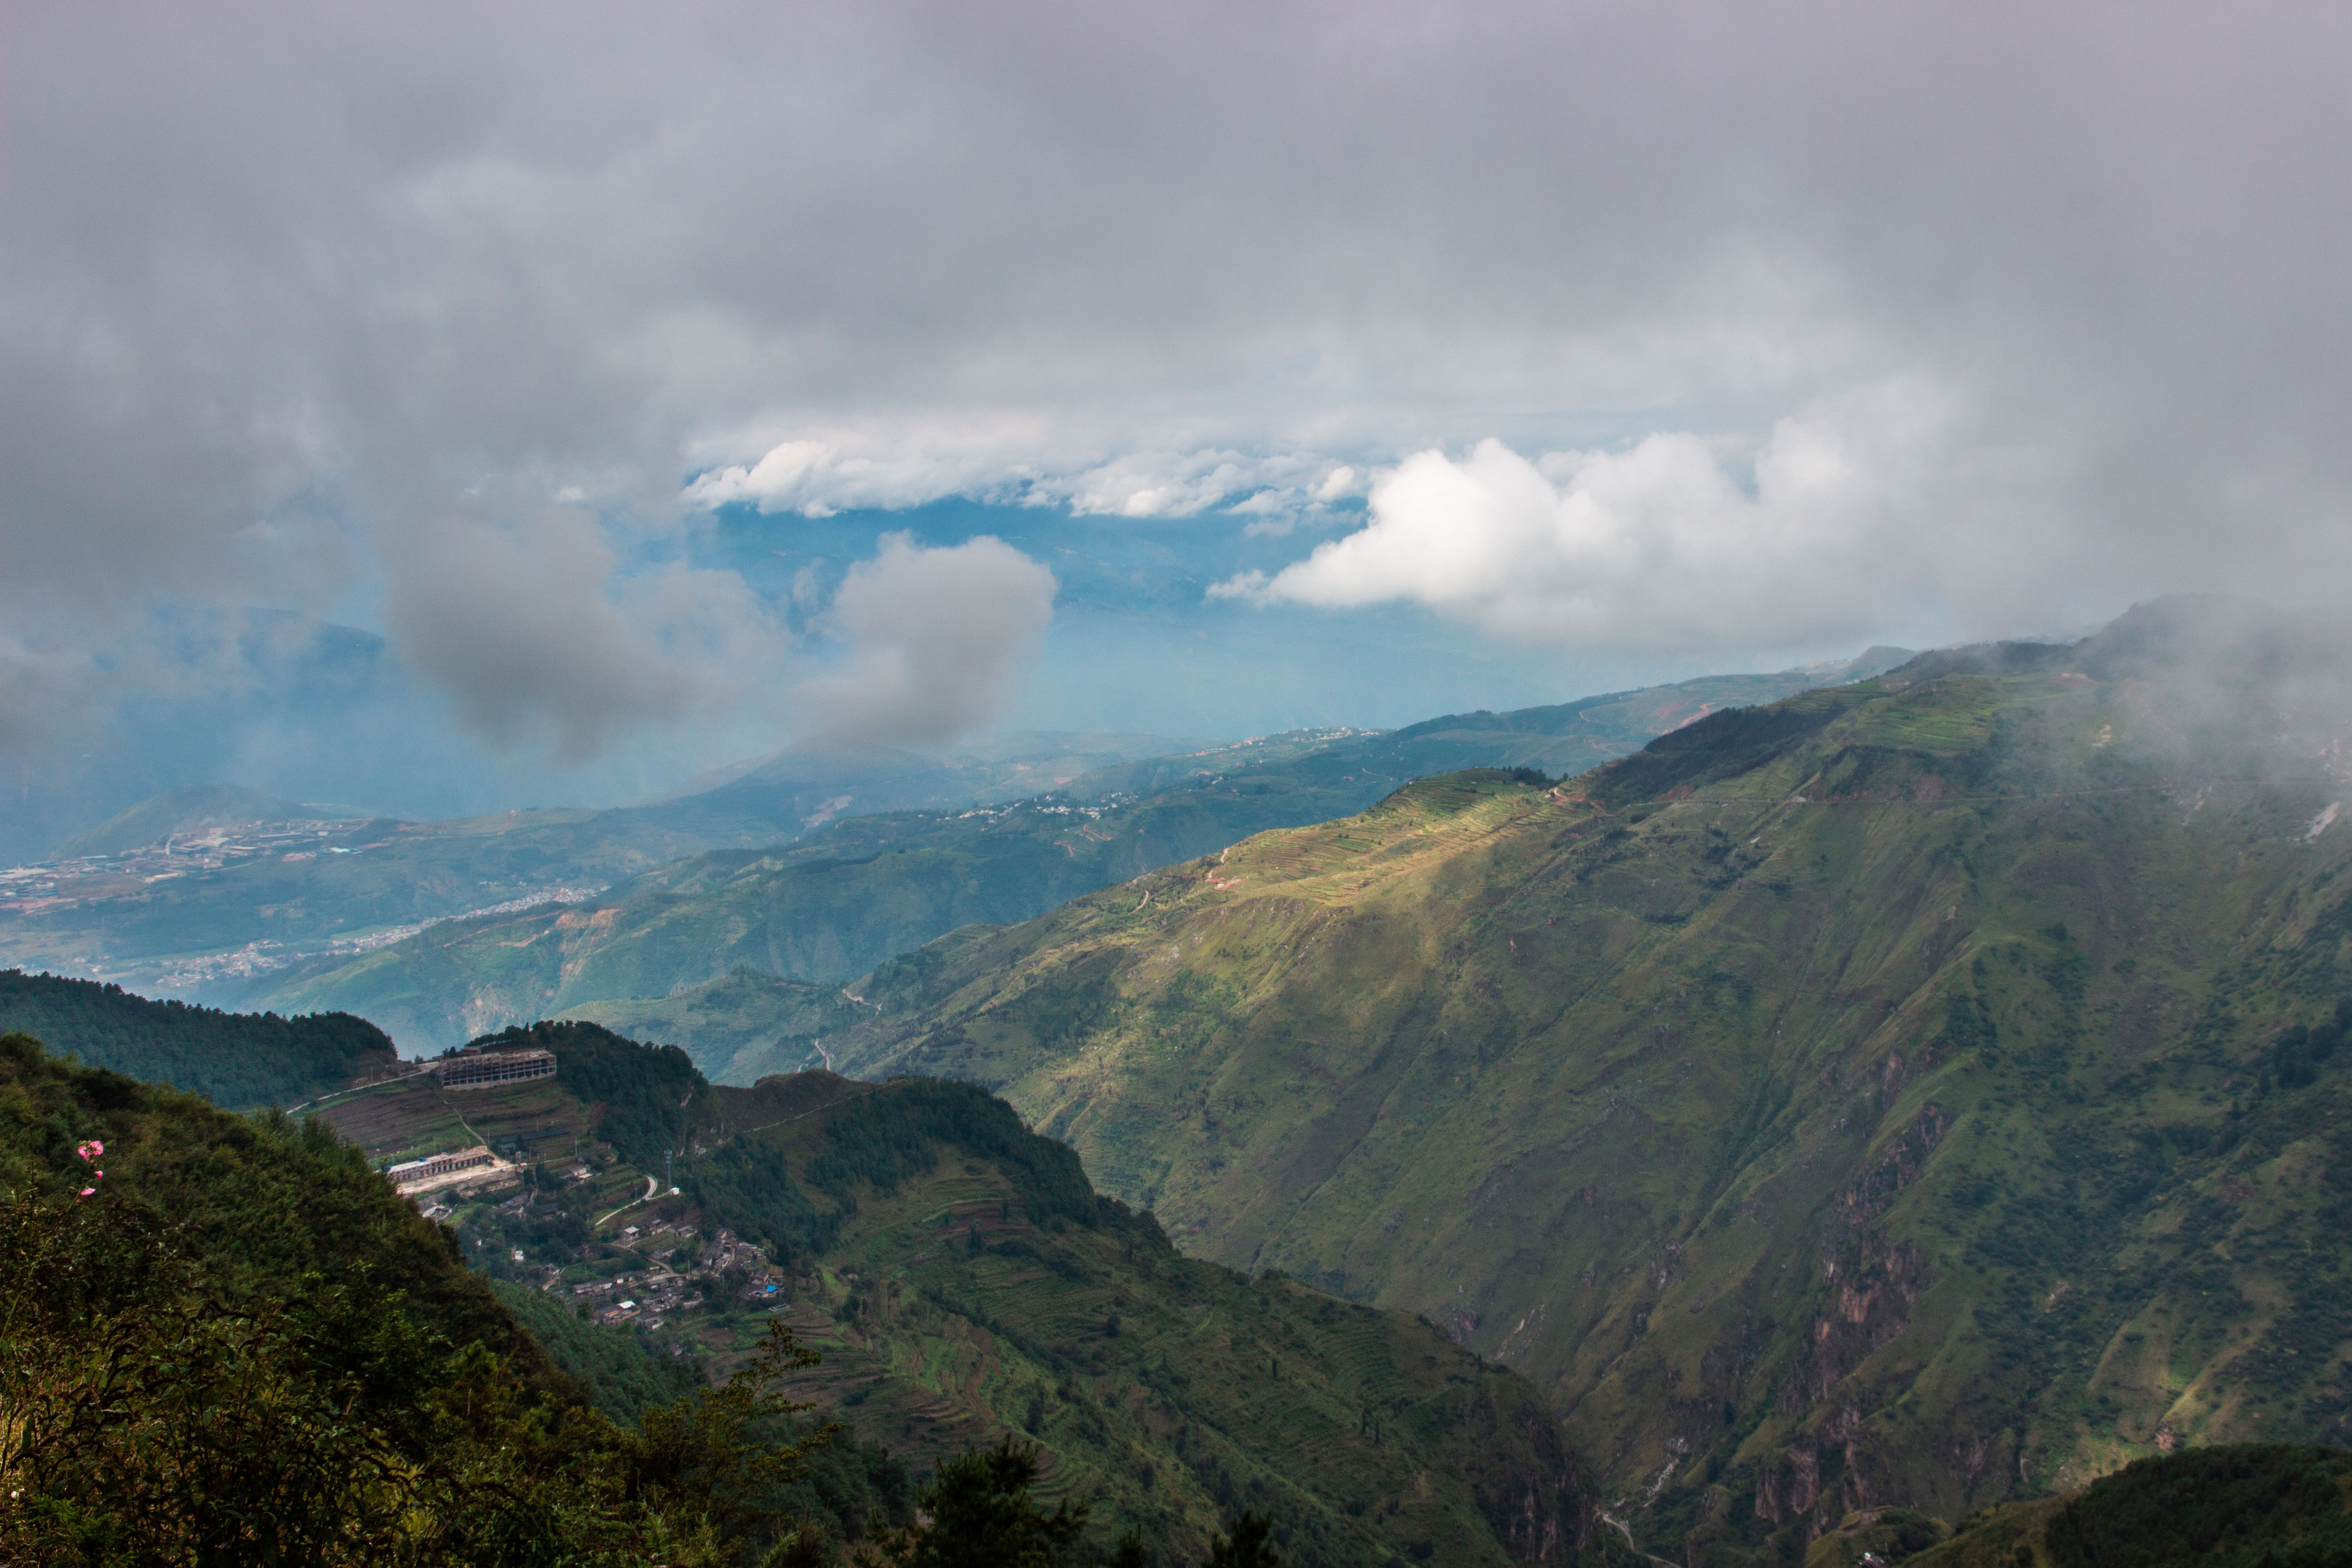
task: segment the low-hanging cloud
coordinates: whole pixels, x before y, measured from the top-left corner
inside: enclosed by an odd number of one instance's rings
[[[1371,488],[1369,523],[1272,575],[1250,572],[1214,585],[1212,596],[1341,608],[1395,602],[1416,603],[1516,643],[1679,649],[1782,648],[1904,621],[1948,583],[1946,556],[1993,542],[1961,524],[1970,507],[1946,489],[1945,413],[1922,388],[1895,384],[1778,422],[1762,441],[1750,444],[1686,433],[1654,434],[1622,450],[1554,453],[1532,461],[1490,437],[1459,459],[1432,449],[1406,458]],[[1919,521],[1939,510],[1949,524],[1949,551]]]
[[[1000,716],[1014,696],[1019,676],[1050,620],[1057,584],[1050,570],[993,537],[982,536],[950,548],[925,549],[903,535],[887,535],[874,560],[854,566],[833,599],[829,621],[849,646],[846,668],[800,683],[793,694],[819,739],[935,746],[984,727]]]
[[[615,558],[590,517],[568,508],[545,507],[500,521],[470,510],[436,513],[384,531],[382,549],[387,581],[385,616],[394,650],[443,690],[464,724],[498,746],[538,744],[568,763],[593,757],[618,733],[638,723],[683,719],[722,697],[747,648],[775,637],[739,579],[717,574],[671,574],[637,587],[626,607],[613,595]]]
[[[1032,506],[1062,505],[1081,515],[1135,518],[1195,516],[1214,509],[1263,517],[1309,510],[1348,494],[1355,470],[1331,458],[1303,450],[1264,451],[1210,445],[1175,448],[1150,444],[1134,434],[1073,428],[1074,421],[1000,417],[975,421],[906,420],[887,426],[829,426],[796,431],[770,445],[755,460],[717,464],[697,476],[682,491],[682,502],[699,509],[747,504],[765,512],[796,512],[817,519],[856,508],[906,509],[954,496]]]

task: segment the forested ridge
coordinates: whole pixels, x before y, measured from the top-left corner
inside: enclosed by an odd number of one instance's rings
[[[230,1108],[291,1105],[343,1087],[362,1073],[392,1069],[398,1055],[391,1038],[373,1023],[344,1012],[283,1017],[274,1013],[241,1014],[172,1000],[152,1000],[110,984],[7,969],[0,972],[0,1033],[23,1033],[90,1065],[151,1082],[169,1084]]]
[[[460,1260],[448,1233],[426,1222],[323,1123],[226,1114],[194,1097],[50,1058],[30,1037],[0,1036],[0,1401],[10,1441],[0,1451],[0,1560],[58,1563],[287,1562],[319,1563],[731,1563],[776,1526],[767,1495],[796,1468],[793,1449],[763,1440],[761,1428],[792,1414],[771,1391],[778,1372],[803,1359],[785,1336],[730,1384],[649,1408],[633,1427],[613,1424]]]
[[[516,1085],[515,1095],[585,1092],[635,1154],[674,1154],[682,1191],[631,1211],[646,1226],[664,1213],[764,1242],[790,1289],[746,1305],[734,1270],[684,1340],[588,1320],[569,1291],[506,1280],[525,1258],[580,1258],[638,1232],[559,1213],[569,1188],[453,1194],[449,1226],[430,1224],[322,1121],[224,1111],[192,1095],[52,1057],[25,1035],[0,1037],[0,1405],[22,1441],[0,1451],[0,1560],[70,1563],[283,1560],[327,1563],[822,1563],[1174,1567],[1201,1561],[1315,1568],[1361,1560],[1475,1563],[1614,1560],[1556,1427],[1508,1373],[1479,1367],[1425,1326],[1180,1258],[1150,1219],[1093,1193],[1073,1152],[1026,1130],[1004,1104],[971,1085],[908,1080],[877,1089],[834,1079],[713,1091],[677,1053],[573,1024],[482,1040],[554,1049],[559,1077]],[[1013,1557],[973,1555],[958,1532],[982,1519]],[[956,1363],[975,1345],[992,1346],[971,1378]]]

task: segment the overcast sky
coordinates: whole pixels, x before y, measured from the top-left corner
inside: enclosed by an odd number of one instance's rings
[[[10,5],[0,30],[0,747],[22,763],[182,693],[257,679],[229,632],[258,606],[377,633],[406,750],[516,788],[642,781],[821,731],[935,745],[989,724],[1250,731],[1285,721],[1399,722],[1437,706],[1505,706],[1710,668],[2085,625],[2154,593],[2218,587],[2294,601],[2336,596],[2352,558],[2346,9],[2316,5]]]

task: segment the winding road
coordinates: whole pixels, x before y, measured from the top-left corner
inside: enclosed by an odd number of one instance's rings
[[[636,1198],[597,1218],[593,1224],[598,1226],[633,1207],[650,1200],[656,1194],[658,1185],[658,1179],[648,1174],[645,1192]]]

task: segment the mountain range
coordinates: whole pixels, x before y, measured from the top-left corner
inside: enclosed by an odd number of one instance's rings
[[[2339,816],[2350,639],[2340,623],[2180,600],[2144,607],[2077,646],[2002,645],[1928,654],[1879,678],[1706,718],[1559,787],[1487,771],[1421,780],[1354,817],[1261,836],[1008,928],[960,931],[858,982],[870,1016],[824,1042],[839,1071],[950,1076],[985,1084],[1080,1154],[1104,1190],[1155,1212],[1187,1252],[1424,1315],[1538,1387],[1654,1549],[1705,1564],[1799,1552],[1853,1510],[1898,1504],[1952,1519],[2007,1497],[2063,1489],[2172,1446],[2261,1437],[2340,1442],[2352,1434],[2352,893]]]
[[[855,816],[766,848],[716,850],[646,870],[590,902],[533,908],[447,923],[370,952],[334,953],[205,989],[208,1000],[247,1008],[354,1010],[381,1023],[412,1048],[438,1049],[493,1028],[551,1015],[647,1020],[646,1004],[675,998],[680,1016],[709,1013],[699,988],[742,970],[784,984],[839,986],[887,960],[964,926],[1025,921],[1079,895],[1273,828],[1324,821],[1364,807],[1411,778],[1478,765],[1579,771],[1707,713],[1870,673],[1906,656],[1882,647],[1843,663],[1763,676],[1728,676],[1515,712],[1452,715],[1390,732],[1307,731],[1109,766],[1069,778],[1051,794],[952,808]],[[737,1077],[819,1062],[811,1039],[832,1026],[829,1012],[803,1028],[781,1018],[758,1050],[740,1028],[708,1051],[684,1037],[707,1069]]]
[[[449,1224],[483,1272],[594,1284],[647,1244],[620,1228],[671,1179],[677,1192],[643,1209],[760,1242],[793,1321],[828,1357],[803,1387],[922,1464],[1009,1430],[1057,1454],[1049,1496],[1083,1484],[1188,1543],[1234,1506],[1276,1506],[1301,1560],[1563,1561],[1631,1547],[1696,1568],[1883,1561],[2169,1561],[2149,1532],[2173,1496],[2214,1552],[2325,1561],[2343,1463],[2299,1446],[2352,1439],[2352,885],[2345,879],[2352,629],[2338,618],[2191,598],[2144,605],[2083,642],[1946,648],[1869,675],[1696,713],[1688,692],[1637,694],[1654,737],[1561,780],[1591,710],[1458,717],[1385,735],[1306,736],[1123,764],[1017,805],[830,823],[789,850],[691,858],[593,906],[457,923],[306,976],[386,975],[384,998],[475,996],[494,978],[512,1016],[572,1003],[656,1048],[577,1020],[485,1039],[555,1048],[562,1075],[468,1098],[413,1079],[361,1089],[321,1112],[380,1160],[474,1138],[582,1166],[553,1210],[467,1199]],[[830,928],[899,951],[863,972],[792,933]],[[992,878],[1040,908],[959,925]],[[1173,863],[1189,820],[1260,824]]]
[[[783,844],[848,814],[1018,798],[1182,742],[1158,737],[1033,732],[982,750],[988,754],[939,759],[867,744],[799,748],[747,764],[699,792],[625,808],[540,807],[433,823],[371,817],[352,808],[299,805],[227,786],[187,786],[144,802],[60,847],[53,861],[0,872],[0,963],[104,979],[196,1000],[230,1001],[237,985],[310,956],[369,951],[431,923],[490,909],[590,897],[619,880],[706,850]]]

